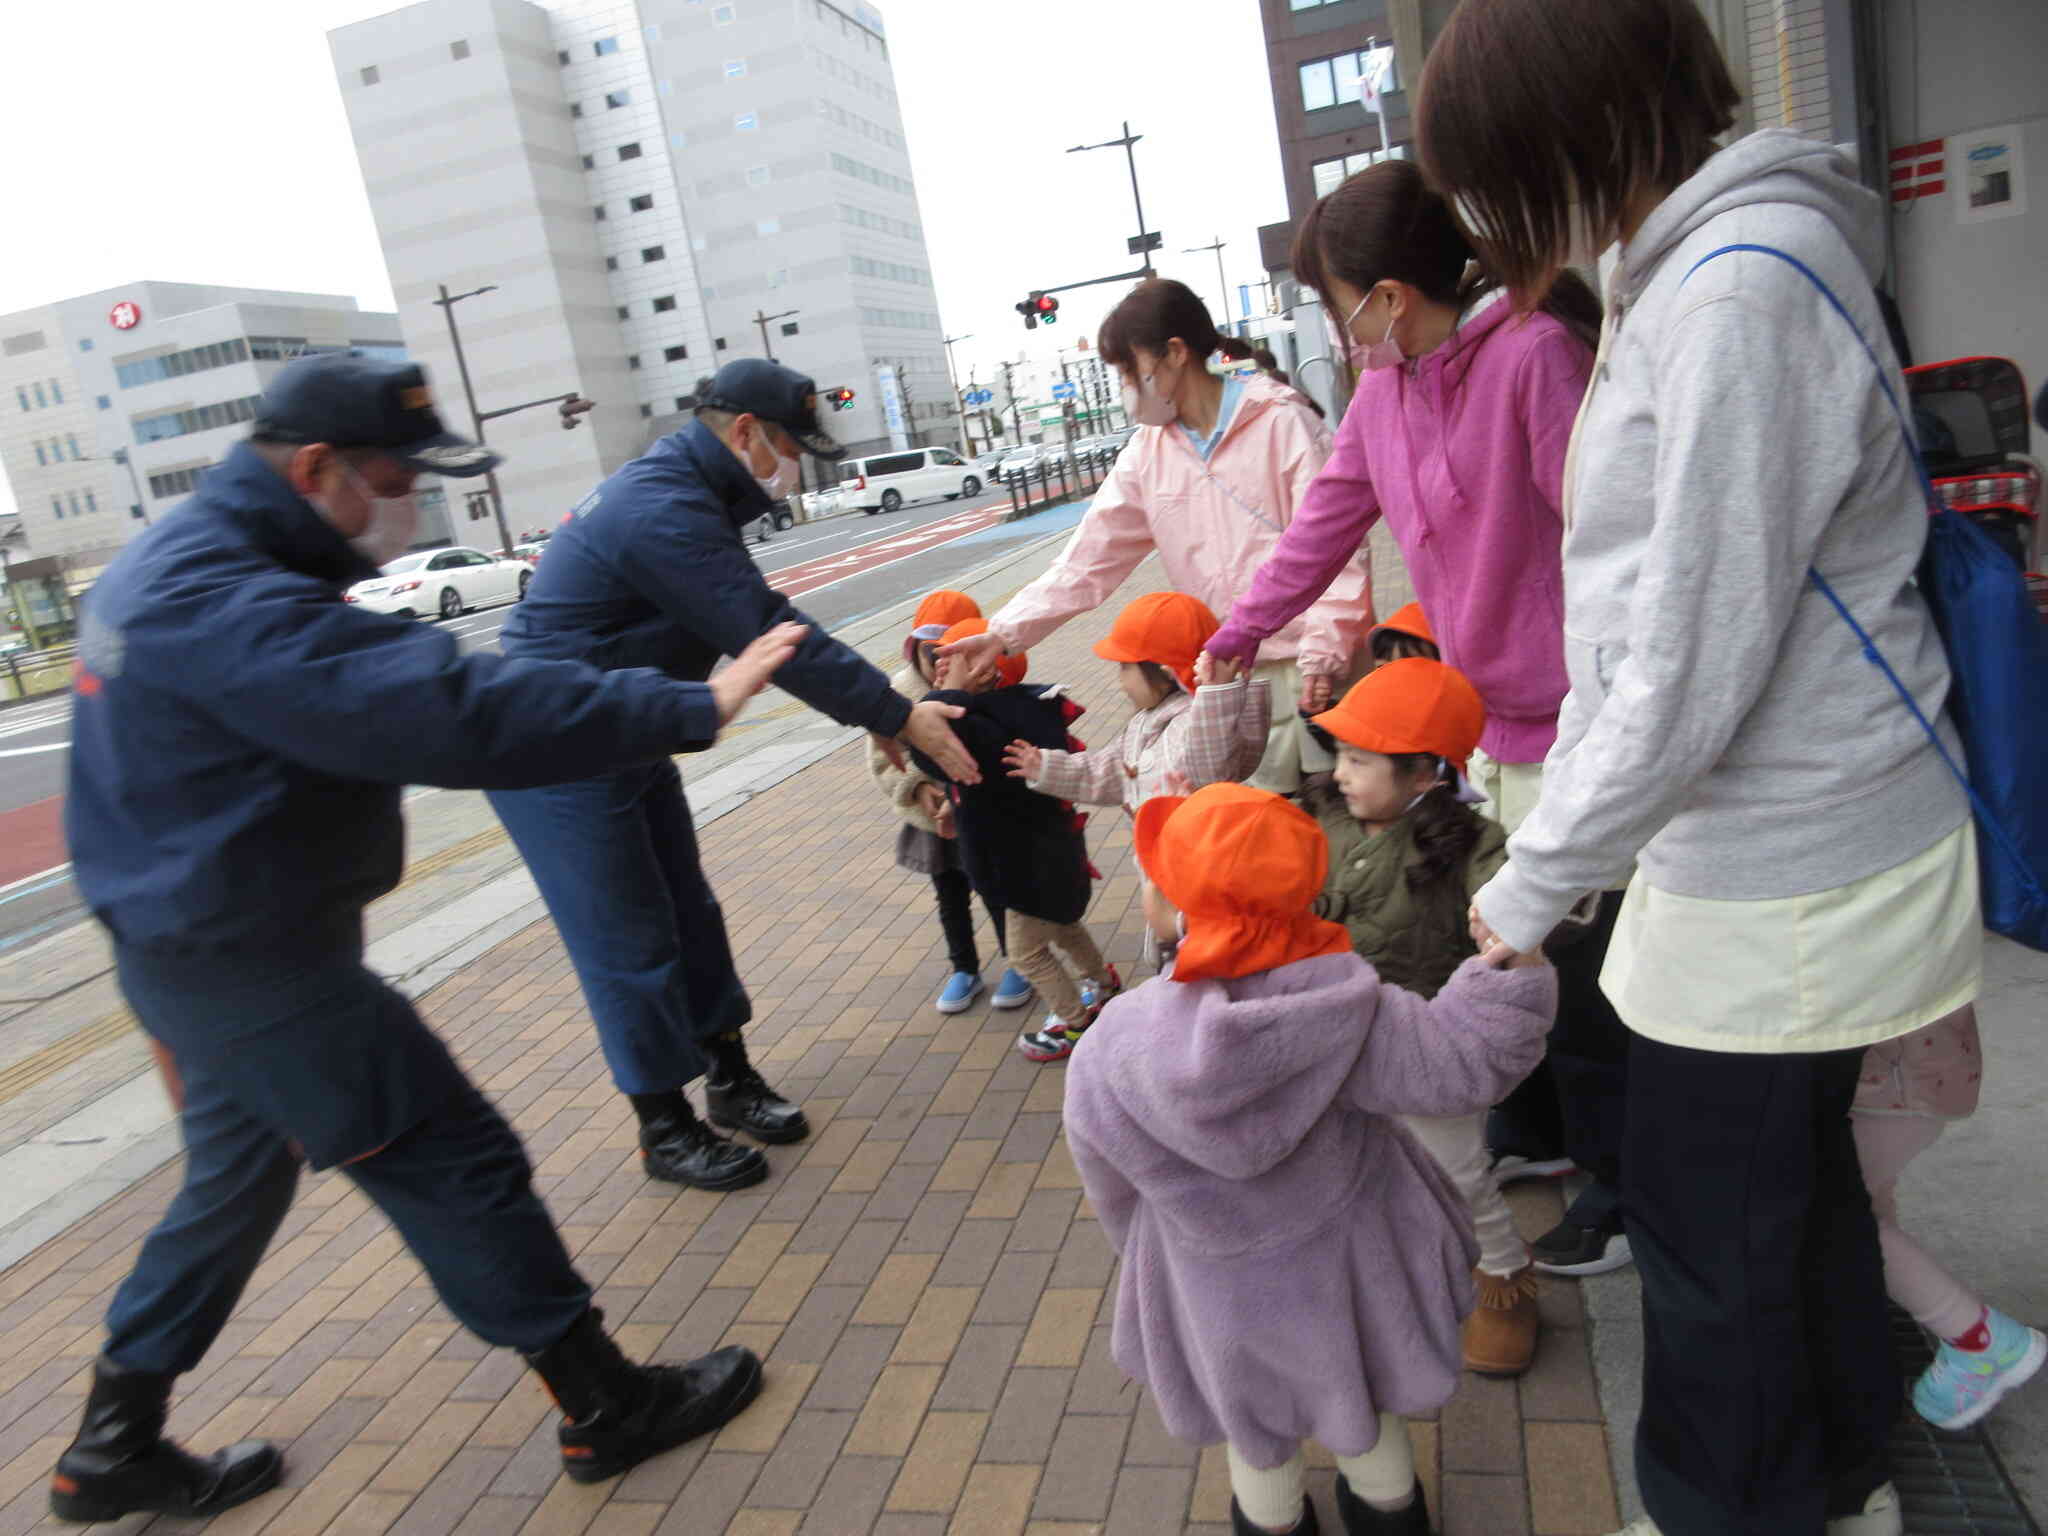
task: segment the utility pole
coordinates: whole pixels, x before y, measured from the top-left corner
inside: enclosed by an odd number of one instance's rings
[[[464,299],[495,291],[497,285],[486,285],[464,293],[452,295],[444,283],[438,286],[439,297],[433,301],[443,309],[476,439],[481,446],[486,439],[454,313],[454,305]],[[485,478],[501,546],[501,554],[509,558],[513,543],[505,517],[502,495],[494,468],[487,472]]]
[[[760,330],[764,353],[768,360],[772,362],[776,361],[772,348],[767,327],[772,322],[783,320],[798,315],[802,311],[795,309],[773,315],[765,314],[758,309],[753,319]]]
[[[1143,136],[1131,133],[1129,122],[1125,120],[1122,125],[1123,131],[1122,137],[1095,144],[1073,146],[1066,152],[1075,153],[1110,147],[1122,147],[1126,152],[1139,234],[1131,245],[1132,254],[1138,254],[1143,264],[1143,276],[1148,277],[1155,275],[1150,253],[1157,243],[1150,238],[1145,223],[1135,164],[1134,146]]]
[[[966,422],[965,405],[955,372],[953,348],[956,344],[972,338],[973,332],[961,336],[945,337],[943,341],[947,363],[948,378],[956,408],[956,421],[960,437],[960,453],[963,458],[972,457]]]
[[[1226,244],[1218,235],[1210,245],[1199,247],[1185,248],[1183,253],[1192,254],[1207,251],[1214,253],[1218,270],[1219,292],[1224,306],[1220,312],[1221,327],[1227,335],[1230,331],[1230,311],[1228,289],[1221,253]]]
[[[1008,361],[1003,361],[1000,365],[1004,375],[1005,389],[1012,420],[1012,428],[1020,447],[1025,443],[1014,380],[1014,369],[1016,365]]]

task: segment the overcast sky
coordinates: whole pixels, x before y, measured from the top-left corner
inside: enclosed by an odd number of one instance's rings
[[[1068,156],[1066,147],[1118,136],[1123,118],[1145,137],[1136,150],[1147,221],[1166,241],[1157,265],[1220,305],[1214,255],[1181,253],[1220,236],[1232,306],[1237,284],[1259,279],[1256,227],[1286,216],[1257,0],[1037,0],[1027,8],[990,0],[889,0],[882,5],[946,333],[975,337],[955,350],[964,383],[971,363],[986,382],[998,357],[1045,356],[1092,332],[1122,284],[1063,295],[1060,325],[1027,334],[1011,306],[1031,290],[1132,268],[1124,241],[1135,231],[1125,159],[1118,149]],[[394,307],[328,55],[326,30],[394,8],[378,0],[47,0],[9,7],[7,46],[0,50],[0,114],[11,237],[0,260],[0,313],[144,278],[350,294],[372,310]]]

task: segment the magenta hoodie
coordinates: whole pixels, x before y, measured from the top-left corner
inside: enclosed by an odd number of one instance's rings
[[[1481,747],[1499,762],[1541,762],[1555,738],[1558,708],[1568,688],[1563,658],[1562,483],[1566,449],[1592,367],[1591,352],[1547,313],[1518,317],[1498,295],[1467,317],[1450,341],[1412,364],[1365,373],[1339,429],[1334,454],[1305,494],[1277,546],[1208,646],[1217,656],[1243,657],[1309,607],[1356,554],[1372,524],[1384,513],[1446,661],[1465,672],[1482,695],[1488,716]]]

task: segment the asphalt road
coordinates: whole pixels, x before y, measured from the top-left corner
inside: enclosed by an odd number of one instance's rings
[[[936,588],[1000,555],[1004,549],[1045,536],[1060,512],[1005,524],[1008,496],[984,497],[972,502],[938,500],[913,505],[889,515],[842,517],[777,533],[767,545],[749,544],[761,569],[816,622],[831,631],[891,606],[913,592]],[[62,794],[68,754],[70,702],[68,696],[0,710],[0,951],[31,941],[77,919],[82,908],[65,864],[61,833]],[[494,649],[512,606],[506,605],[461,616],[447,625],[465,651]]]

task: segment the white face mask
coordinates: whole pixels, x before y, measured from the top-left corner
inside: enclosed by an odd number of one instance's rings
[[[1166,426],[1178,419],[1178,411],[1170,396],[1160,393],[1157,386],[1157,370],[1141,378],[1139,385],[1134,387],[1126,381],[1122,387],[1123,404],[1128,419],[1143,426]]]
[[[416,494],[395,498],[382,497],[344,460],[336,459],[345,477],[368,506],[369,516],[364,529],[347,541],[352,550],[379,567],[407,553],[417,533],[419,516]],[[321,499],[309,497],[310,501],[330,523],[334,522],[332,511]]]
[[[800,466],[797,461],[782,456],[769,441],[768,447],[775,464],[773,472],[765,477],[754,471],[750,454],[749,459],[749,472],[770,500],[783,500],[799,485]]]

